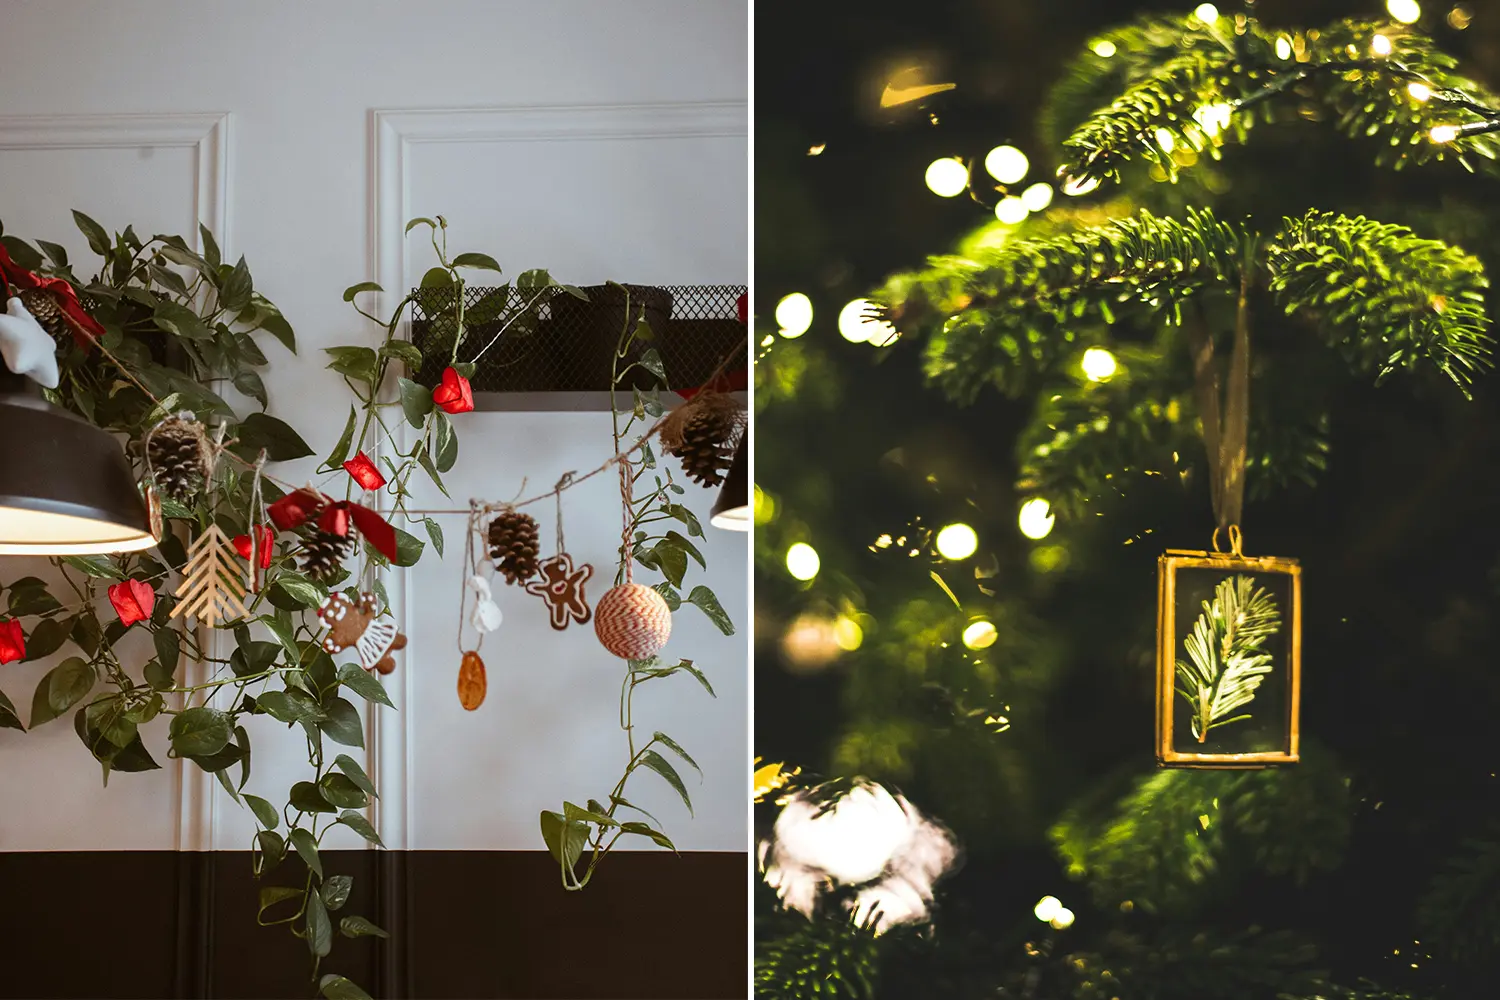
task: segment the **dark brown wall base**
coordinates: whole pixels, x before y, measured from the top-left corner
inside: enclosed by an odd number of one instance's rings
[[[544,852],[355,852],[324,852],[325,869],[356,878],[347,911],[363,914],[394,933],[392,941],[338,938],[324,971],[345,974],[379,998],[698,998],[704,1000],[747,997],[749,871],[744,853],[616,853],[582,893],[562,890],[555,862]],[[258,888],[245,853],[65,852],[0,854],[0,998],[268,998],[316,996],[306,948],[283,927],[260,928],[255,921]]]

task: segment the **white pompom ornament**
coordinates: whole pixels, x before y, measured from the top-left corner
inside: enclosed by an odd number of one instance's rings
[[[600,600],[593,611],[596,634],[603,646],[614,655],[629,660],[644,660],[654,655],[666,644],[671,632],[671,612],[661,595],[650,587],[632,582],[611,588]]]

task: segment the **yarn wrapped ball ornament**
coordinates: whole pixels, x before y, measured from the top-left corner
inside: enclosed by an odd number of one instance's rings
[[[670,609],[661,595],[650,587],[632,582],[613,587],[599,601],[594,610],[595,631],[600,642],[612,654],[627,660],[645,660],[656,654],[667,643],[671,630]]]

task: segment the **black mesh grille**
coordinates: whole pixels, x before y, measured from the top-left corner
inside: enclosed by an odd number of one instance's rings
[[[606,391],[610,388],[611,358],[626,323],[626,296],[615,286],[596,286],[584,289],[590,299],[585,302],[551,288],[536,301],[538,292],[505,286],[464,288],[466,334],[457,351],[457,360],[466,363],[482,353],[470,381],[475,392]],[[636,337],[630,357],[637,360],[648,346],[656,349],[666,373],[668,389],[703,385],[725,357],[748,338],[747,325],[739,319],[738,305],[746,286],[716,285],[712,286],[628,286],[630,315],[643,314],[654,335],[650,343]],[[412,340],[423,353],[423,364],[414,378],[423,385],[435,386],[454,355],[455,315],[454,290],[446,288],[414,289]],[[627,383],[646,387],[656,383],[650,373],[636,368]],[[729,368],[743,369],[746,351]]]

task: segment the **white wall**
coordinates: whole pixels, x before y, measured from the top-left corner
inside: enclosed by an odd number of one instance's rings
[[[62,242],[79,258],[88,254],[68,212],[78,207],[108,227],[189,234],[198,218],[215,230],[228,255],[246,254],[259,289],[281,306],[299,334],[299,357],[268,343],[271,407],[325,453],[340,430],[349,399],[341,381],[324,370],[323,346],[372,341],[377,334],[340,300],[344,286],[372,278],[398,290],[431,263],[430,251],[397,239],[406,216],[442,213],[451,221],[450,247],[491,253],[511,273],[542,266],[567,281],[743,282],[747,276],[746,7],[738,0],[320,2],[188,0],[6,0],[0,46],[0,90],[8,97],[0,131],[0,216],[7,232]],[[609,791],[626,757],[614,710],[621,665],[598,646],[589,627],[553,633],[534,598],[504,588],[505,627],[484,644],[490,696],[479,712],[463,713],[454,695],[462,517],[446,517],[449,552],[390,582],[412,642],[388,685],[402,710],[371,720],[368,766],[387,794],[374,815],[389,846],[417,849],[540,849],[536,812]],[[193,769],[113,776],[109,788],[65,721],[26,735],[0,730],[0,850],[245,848],[251,821]],[[675,735],[705,767],[690,821],[670,791],[646,774],[630,795],[662,818],[681,849],[738,850],[746,845],[747,647],[743,636],[724,640],[691,607],[678,614],[669,653],[696,659],[721,695],[713,702],[690,680],[656,682],[641,691],[637,724]],[[611,451],[606,415],[489,413],[460,417],[461,461],[448,480],[454,497],[511,498],[527,476],[533,490],[600,463]],[[619,512],[606,476],[568,492],[565,508],[569,548],[607,579]],[[256,729],[253,791],[279,802],[307,765],[292,734],[265,725]],[[746,537],[710,530],[708,582],[741,626],[748,625]],[[25,712],[46,663],[0,667],[0,685]],[[310,475],[309,463],[274,470],[293,482]],[[4,581],[36,570],[13,562],[0,568]],[[702,515],[714,498],[706,489],[689,497]],[[536,511],[550,538],[552,511]],[[419,502],[451,505],[434,490]]]

